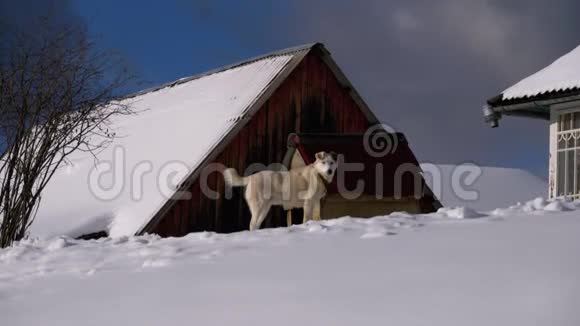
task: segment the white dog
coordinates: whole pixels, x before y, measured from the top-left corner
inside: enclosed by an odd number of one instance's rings
[[[228,168],[224,172],[224,177],[226,184],[232,187],[246,186],[245,198],[252,214],[249,230],[259,229],[272,205],[282,205],[285,210],[302,207],[304,210],[303,223],[313,218],[320,219],[320,201],[326,194],[325,182],[330,183],[334,176],[337,165],[337,157],[335,153],[318,152],[316,156],[316,161],[309,165],[287,171],[262,171],[246,177],[239,176],[235,169]]]

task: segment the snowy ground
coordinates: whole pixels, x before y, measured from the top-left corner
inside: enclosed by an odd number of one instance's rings
[[[0,315],[2,325],[160,325],[181,324],[210,325],[539,325],[580,325],[580,217],[575,210],[580,204],[536,200],[523,205],[482,214],[466,209],[443,210],[436,214],[413,216],[401,213],[366,220],[347,218],[293,227],[223,235],[198,233],[182,238],[161,239],[151,236],[83,241],[64,239],[25,241],[11,248],[0,251]]]

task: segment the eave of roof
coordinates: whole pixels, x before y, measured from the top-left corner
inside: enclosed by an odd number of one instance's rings
[[[551,101],[552,102],[558,102],[559,100],[566,101],[571,97],[580,96],[580,88],[570,88],[570,89],[554,91],[546,92],[538,94],[534,96],[529,96],[517,98],[508,99],[504,99],[503,94],[500,94],[490,98],[487,100],[487,104],[493,107],[507,106],[511,106],[528,103]]]
[[[544,68],[530,75],[511,86],[498,95],[487,100],[487,104],[492,108],[501,107],[507,108],[516,106],[520,109],[525,107],[525,105],[531,103],[535,106],[541,102],[551,102],[566,101],[571,97],[580,96],[580,46],[578,46],[560,57]]]

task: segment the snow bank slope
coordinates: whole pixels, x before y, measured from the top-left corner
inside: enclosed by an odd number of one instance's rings
[[[577,325],[580,320],[577,304],[580,300],[580,263],[577,258],[580,247],[580,219],[576,210],[575,204],[537,200],[473,219],[459,220],[447,217],[448,211],[425,215],[394,214],[369,220],[345,218],[293,227],[223,235],[208,233],[191,234],[183,238],[161,239],[151,236],[83,241],[60,239],[49,241],[28,241],[0,252],[0,314],[5,325],[157,325],[180,324],[219,325],[399,325]]]
[[[481,167],[481,175],[477,178],[473,184],[464,184],[467,191],[474,191],[478,194],[475,199],[465,199],[456,191],[452,187],[453,172],[458,170],[456,165],[435,165],[441,174],[441,188],[433,187],[433,181],[429,173],[426,173],[426,181],[431,188],[436,194],[444,206],[448,207],[465,206],[480,211],[491,210],[498,207],[506,207],[514,203],[520,202],[524,202],[537,197],[547,197],[548,185],[546,181],[524,170],[518,169],[494,167]],[[422,168],[426,171],[431,170],[429,164],[421,164]]]

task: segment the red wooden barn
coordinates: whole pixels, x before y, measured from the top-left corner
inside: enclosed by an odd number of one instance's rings
[[[287,138],[292,134],[327,135],[358,134],[360,139],[369,128],[380,122],[350,83],[322,44],[318,43],[288,49],[268,54],[197,76],[182,79],[155,89],[147,90],[127,99],[139,109],[136,116],[123,117],[118,123],[122,136],[101,157],[113,156],[116,146],[124,148],[124,159],[130,170],[147,160],[152,165],[150,174],[154,174],[170,161],[185,162],[187,169],[177,179],[169,197],[158,196],[145,181],[140,200],[135,200],[125,186],[115,198],[94,203],[94,191],[84,196],[86,183],[70,177],[71,172],[67,170],[56,176],[47,189],[47,197],[39,209],[37,230],[41,233],[64,233],[42,222],[58,216],[67,215],[71,236],[84,236],[95,233],[113,235],[154,233],[164,236],[179,236],[195,231],[209,230],[220,232],[230,232],[248,229],[250,215],[242,195],[243,189],[235,188],[231,199],[224,198],[224,183],[220,172],[206,173],[212,162],[243,171],[252,163],[282,163],[288,150]],[[391,179],[397,162],[406,162],[418,165],[405,140],[401,145],[401,155],[392,156],[387,168]],[[64,210],[54,194],[64,187],[75,194],[79,208]],[[429,191],[423,191],[418,199],[414,211],[431,211],[440,205]],[[282,208],[273,208],[263,226],[272,227],[286,225],[286,215]],[[79,156],[77,166],[72,168],[73,174],[91,173],[91,167]],[[206,185],[221,194],[217,199],[209,198],[201,189]],[[123,177],[127,183],[134,184],[135,178]],[[387,213],[395,209],[396,205],[382,212]],[[150,175],[145,173],[143,177],[147,181]]]

